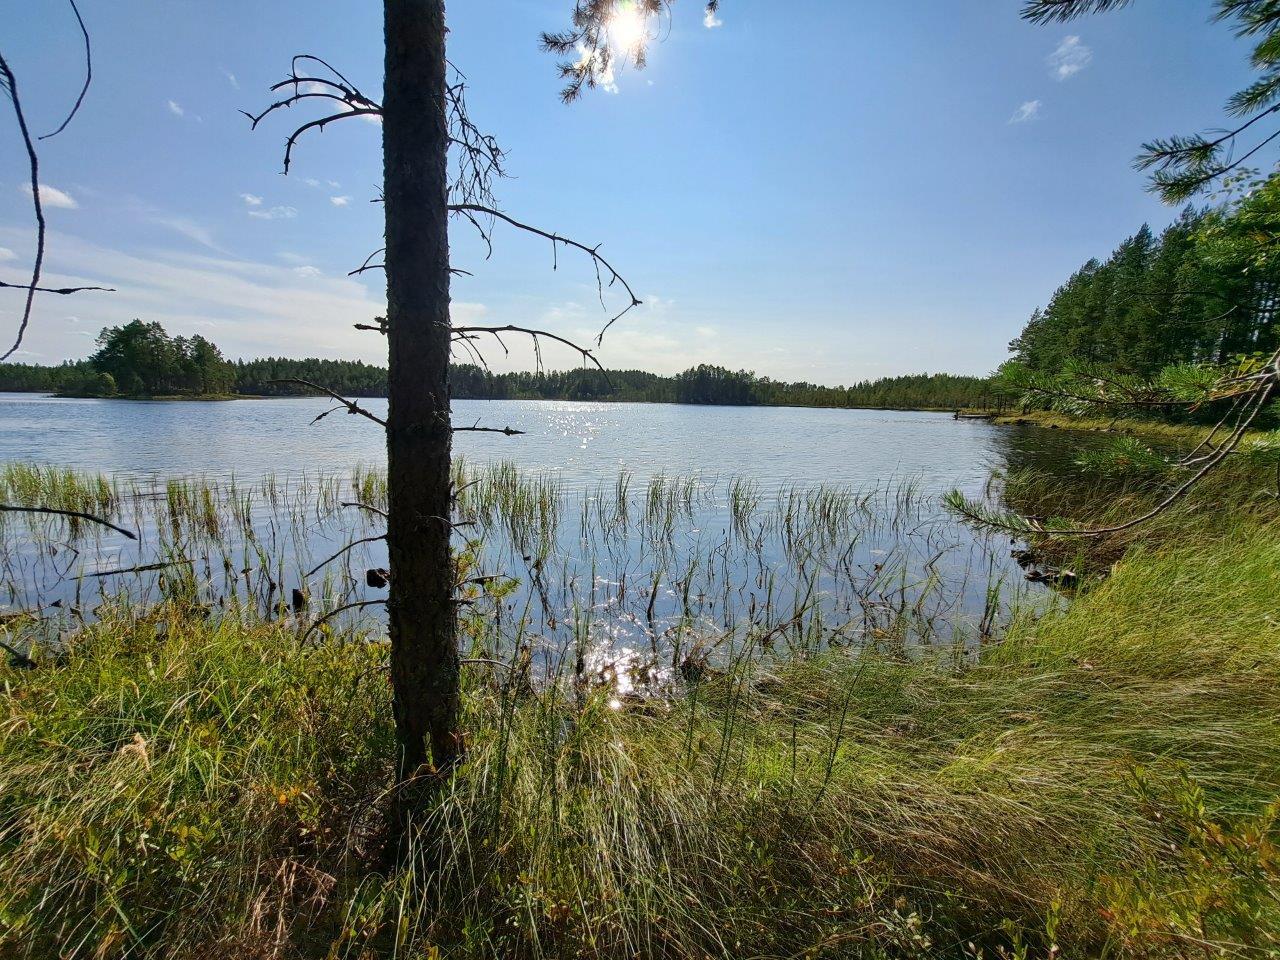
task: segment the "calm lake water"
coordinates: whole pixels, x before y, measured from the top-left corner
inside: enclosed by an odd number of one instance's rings
[[[996,426],[980,420],[954,420],[950,413],[526,401],[464,401],[455,402],[455,424],[515,427],[526,435],[514,437],[463,433],[455,436],[455,453],[471,461],[511,461],[524,470],[557,472],[569,488],[587,486],[626,470],[643,480],[655,475],[750,478],[773,490],[785,483],[833,483],[852,487],[904,477],[919,478],[929,489],[977,489],[1011,457],[1058,445],[1048,432]],[[32,461],[112,474],[251,478],[386,464],[383,440],[377,425],[337,412],[314,426],[309,421],[332,405],[321,398],[187,402],[61,399],[29,394],[0,394],[0,461]],[[386,400],[361,401],[371,411],[385,416]]]
[[[988,496],[992,474],[1011,467],[1064,465],[1079,437],[922,412],[514,401],[458,401],[455,423],[515,427],[525,435],[458,434],[455,451],[481,480],[461,501],[458,547],[474,557],[477,571],[507,576],[512,587],[498,599],[483,598],[482,651],[500,654],[518,644],[602,664],[645,657],[644,667],[613,672],[648,677],[659,662],[670,672],[702,644],[807,647],[905,638],[907,642],[972,641],[994,631],[1012,606],[1037,595],[1011,558],[1009,538],[972,531],[939,505],[940,494],[953,488]],[[0,394],[0,463],[36,463],[111,476],[110,517],[142,535],[137,543],[99,529],[12,515],[0,527],[0,612],[54,608],[61,619],[87,619],[111,596],[154,599],[180,588],[211,609],[254,605],[274,616],[296,616],[300,629],[343,604],[386,596],[365,571],[386,566],[385,547],[376,538],[321,566],[340,546],[381,533],[379,518],[341,505],[343,500],[376,498],[385,456],[379,429],[361,418],[338,413],[311,424],[330,404],[320,399],[166,402],[79,400]],[[295,589],[306,591],[310,605],[297,616],[280,607]],[[368,400],[367,408],[384,414],[385,400]]]

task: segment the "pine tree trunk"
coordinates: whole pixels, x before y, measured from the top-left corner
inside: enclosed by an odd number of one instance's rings
[[[388,497],[390,667],[398,748],[398,779],[401,783],[429,761],[443,771],[458,757],[458,657],[450,549],[451,479],[451,436],[449,412],[449,285],[445,23],[444,0],[385,0],[384,189],[389,361]]]

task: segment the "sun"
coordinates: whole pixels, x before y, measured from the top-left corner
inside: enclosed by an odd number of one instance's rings
[[[608,20],[608,34],[611,44],[620,52],[628,56],[634,56],[644,45],[647,38],[647,24],[645,15],[641,12],[639,5],[633,2],[622,2]]]

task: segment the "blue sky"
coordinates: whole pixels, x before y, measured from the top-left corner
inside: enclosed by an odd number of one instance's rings
[[[1159,228],[1177,214],[1150,196],[1129,163],[1143,139],[1218,125],[1224,99],[1249,79],[1245,46],[1209,17],[1208,0],[1141,0],[1125,10],[1058,27],[1022,23],[1017,0],[883,2],[724,0],[717,26],[706,25],[699,0],[680,0],[643,70],[621,70],[614,91],[596,91],[569,108],[560,103],[553,59],[537,50],[538,31],[563,26],[572,0],[456,0],[450,6],[450,58],[468,75],[471,113],[508,148],[511,178],[497,186],[502,208],[523,219],[602,247],[646,302],[605,338],[604,364],[672,372],[703,361],[828,384],[916,371],[987,372],[997,365],[1026,318],[1083,259],[1106,253],[1145,220]],[[382,312],[381,276],[346,277],[380,242],[380,129],[363,119],[344,120],[303,142],[288,178],[279,173],[290,117],[268,120],[253,134],[237,109],[259,110],[296,51],[322,55],[373,96],[381,95],[380,4],[355,0],[81,0],[94,40],[95,80],[79,117],[42,149],[43,180],[66,196],[49,201],[48,281],[109,284],[119,293],[40,298],[23,361],[48,362],[86,355],[99,328],[138,316],[211,338],[230,356],[313,355],[386,361],[380,337],[350,328]],[[460,225],[455,232],[455,264],[475,272],[454,282],[455,315],[498,323],[540,324],[576,338],[595,332],[604,320],[589,263],[562,252],[555,272],[548,244],[500,229],[491,260]],[[37,131],[55,128],[79,86],[78,32],[62,0],[32,0],[9,16],[3,42]],[[0,278],[19,283],[33,244],[22,152],[8,120],[0,145]],[[512,355],[487,354],[496,369],[529,368],[533,357],[513,344]],[[0,334],[11,336],[20,297],[0,300]],[[547,352],[550,366],[572,366],[573,356]]]

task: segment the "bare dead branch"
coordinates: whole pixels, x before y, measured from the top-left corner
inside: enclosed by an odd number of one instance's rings
[[[354,109],[331,115],[304,123],[287,138],[283,164],[286,176],[292,161],[292,151],[301,135],[312,129],[321,130],[330,123],[343,119],[359,116],[374,115],[379,114],[381,110],[367,109]]]
[[[452,332],[469,337],[476,334],[488,334],[494,336],[501,345],[500,333],[515,333],[527,335],[536,342],[543,337],[566,346],[575,351],[601,371],[608,378],[606,370],[592,351],[562,336],[537,328],[530,328],[507,324],[500,326],[474,326],[454,327]]]
[[[32,288],[27,284],[16,284],[0,281],[0,288],[28,290],[32,289],[36,292],[60,295],[69,295],[89,291],[118,292],[113,288],[97,286],[88,286],[61,288],[37,287]]]
[[[475,218],[477,214],[500,220],[518,229],[551,241],[554,251],[559,243],[568,248],[576,249],[588,255],[597,269],[597,287],[602,299],[605,285],[599,273],[601,267],[609,273],[608,288],[619,282],[630,299],[627,306],[605,324],[596,338],[597,346],[602,344],[603,337],[613,324],[633,308],[642,304],[626,280],[599,252],[599,245],[593,247],[549,231],[524,223],[493,207],[472,203],[450,204],[449,211],[465,215],[489,242],[487,233]]]
[[[380,254],[385,253],[385,246],[375,250],[368,255],[359,267],[349,272],[348,276],[356,275],[371,269],[381,268],[385,269],[385,264],[381,263],[372,263],[373,259]]]
[[[386,511],[368,504],[356,501],[342,501],[339,506],[348,507],[353,507],[373,513],[384,518],[388,517]]]
[[[11,512],[62,516],[86,521],[106,527],[119,533],[131,540],[138,540],[137,534],[102,518],[85,512],[58,509],[54,508],[37,506],[20,506],[0,503],[0,512]]]
[[[492,188],[495,181],[506,176],[504,165],[505,153],[494,137],[483,132],[471,119],[466,100],[466,77],[454,64],[446,60],[447,67],[453,74],[445,89],[444,103],[450,147],[448,181],[450,198],[456,202],[493,204]]]
[[[341,96],[325,92],[306,92],[294,94],[289,97],[273,103],[260,113],[255,115],[243,110],[238,111],[251,121],[251,130],[255,129],[260,122],[271,113],[279,109],[289,108],[298,103],[308,99],[323,99],[335,101],[342,103],[351,103],[347,99]],[[379,108],[364,108],[371,112],[381,113]],[[348,112],[352,112],[357,108],[353,108]]]
[[[483,354],[470,341],[476,338],[463,336],[461,337],[452,337],[451,344],[460,344],[477,364],[482,367],[487,371],[491,370]],[[506,348],[500,337],[495,334],[495,338],[503,348],[505,353]]]
[[[357,88],[338,70],[322,58],[308,54],[300,54],[292,56],[290,70],[291,76],[298,76],[298,63],[305,62],[318,64],[334,75],[344,85],[354,90]]]
[[[317,565],[307,572],[304,577],[308,579],[325,566],[360,545],[386,540],[386,534],[373,536],[359,539],[349,543]]]
[[[298,137],[308,129],[316,128],[321,129],[332,120],[347,116],[381,114],[381,105],[365,95],[342,74],[321,58],[305,54],[291,58],[290,75],[269,87],[273,93],[291,87],[292,94],[271,104],[258,114],[241,111],[251,122],[251,129],[255,129],[261,121],[277,110],[288,109],[306,100],[321,99],[342,103],[346,108],[340,115],[309,122],[299,127],[287,142],[284,164],[286,175],[290,164],[292,148]],[[337,80],[310,73],[299,73],[299,64],[304,62],[321,66],[332,74]]]
[[[479,426],[478,420],[474,426],[454,426],[451,428],[453,432],[474,432],[497,433],[508,436],[521,435],[525,433],[525,431],[515,429],[509,426],[501,428]],[[462,524],[450,524],[454,527]]]
[[[37,138],[41,140],[48,139],[61,133],[67,126],[78,112],[84,100],[92,81],[92,55],[90,37],[75,0],[68,0],[75,16],[83,38],[85,57],[85,78],[81,89],[69,113],[55,131]]]
[[[39,170],[38,156],[23,111],[15,77],[6,60],[0,54],[0,84],[8,93],[29,162],[29,182],[37,227],[36,250],[23,310],[14,344],[0,358],[0,362],[6,360],[19,349],[28,327],[43,265],[46,236],[46,227],[40,195]]]
[[[301,378],[282,378],[266,381],[270,383],[291,383],[307,387],[330,397],[346,408],[349,414],[362,416],[386,428],[386,421],[348,399],[326,387]],[[316,418],[316,420],[321,419],[331,411],[327,411]]]

